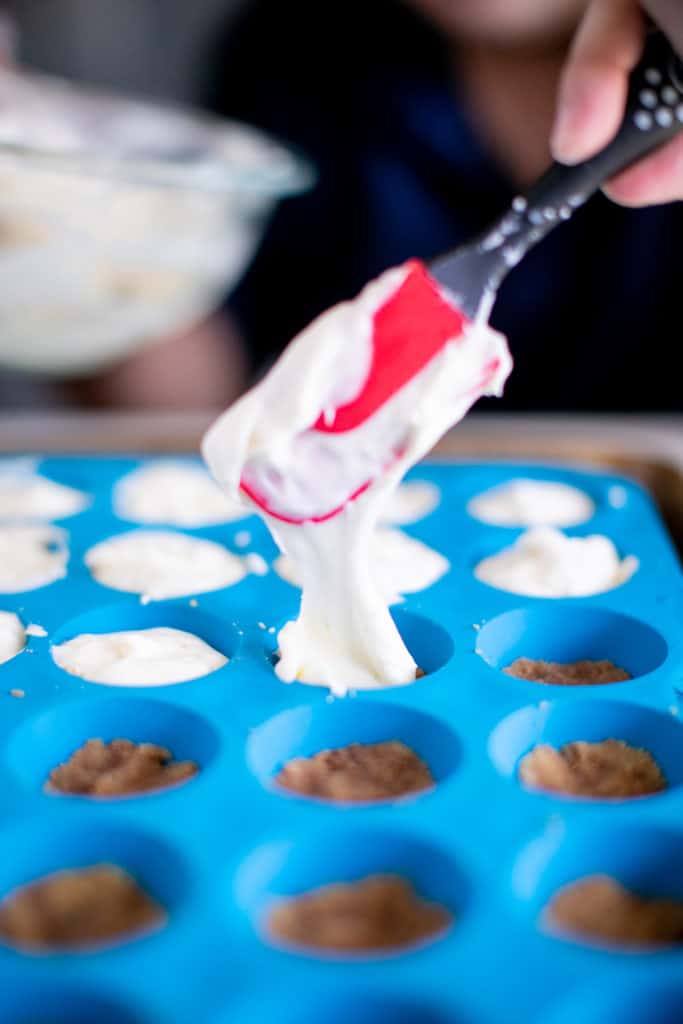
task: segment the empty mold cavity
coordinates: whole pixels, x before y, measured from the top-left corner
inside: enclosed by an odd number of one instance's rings
[[[35,979],[22,981],[16,978],[7,982],[2,978],[2,1005],[0,1009],[0,1024],[95,1024],[147,1024],[150,1018],[129,1007],[114,997],[85,989],[37,983]]]
[[[211,1024],[233,1024],[238,1019],[243,1024],[261,1024],[265,1021],[284,1024],[347,1024],[351,1021],[355,1024],[459,1024],[460,1018],[455,1017],[447,1011],[413,995],[407,996],[392,994],[358,991],[351,993],[328,986],[320,990],[312,990],[308,985],[305,993],[297,993],[296,1005],[292,1007],[291,992],[277,992],[239,1007],[213,1020]]]
[[[263,785],[287,796],[294,795],[278,787],[275,778],[286,762],[299,757],[309,757],[323,750],[344,747],[352,743],[372,744],[392,740],[399,740],[414,751],[427,764],[437,786],[455,771],[460,755],[460,744],[454,733],[436,718],[409,708],[384,703],[364,701],[360,698],[352,702],[336,702],[331,705],[304,706],[285,711],[270,719],[252,732],[247,745],[248,765]],[[415,799],[424,794],[410,794],[406,799]]]
[[[153,700],[129,698],[107,698],[60,704],[47,712],[23,722],[11,736],[5,752],[5,761],[10,770],[28,787],[36,792],[42,790],[51,770],[66,760],[89,739],[128,739],[136,743],[149,742],[168,748],[176,761],[191,760],[198,764],[200,776],[216,755],[220,740],[211,725],[197,714],[182,707]]]
[[[680,980],[647,980],[633,981],[620,977],[617,985],[614,978],[597,987],[580,988],[573,997],[562,1002],[555,1011],[542,1018],[542,1024],[604,1024],[617,1021],[621,1024],[680,1024],[683,1019],[683,985]]]
[[[443,906],[453,917],[451,925],[427,941],[436,942],[455,927],[467,901],[468,887],[460,868],[451,857],[421,838],[403,832],[368,828],[355,830],[329,827],[305,838],[273,841],[258,848],[240,865],[234,884],[235,897],[264,941],[272,945],[282,944],[267,934],[267,917],[277,901],[306,894],[323,886],[360,881],[372,875],[392,875],[401,877],[411,884],[419,898]],[[363,959],[406,954],[418,948],[414,945],[376,953],[345,954],[344,958]],[[291,951],[306,955],[326,958],[342,955],[300,946],[287,946]]]
[[[683,781],[683,761],[680,756],[683,745],[683,725],[672,715],[627,702],[586,700],[577,699],[553,702],[546,702],[520,709],[504,719],[492,732],[489,743],[489,752],[495,766],[504,776],[513,777],[517,775],[520,759],[538,744],[548,744],[556,749],[575,741],[599,742],[608,739],[622,740],[632,746],[645,749],[652,755],[664,774],[668,788],[680,786]],[[555,793],[549,795],[566,799],[596,799],[571,797]]]
[[[236,627],[224,619],[192,608],[185,602],[163,602],[146,605],[125,602],[95,608],[71,620],[60,628],[52,638],[53,645],[58,646],[84,634],[103,634],[163,627],[184,631],[197,637],[228,659],[228,663],[238,649],[240,642]],[[225,670],[225,665],[187,682],[193,682]],[[75,680],[81,677],[71,676]]]
[[[453,655],[453,642],[446,630],[435,622],[422,616],[400,609],[392,610],[392,616],[405,644],[419,668],[427,675],[432,674],[444,667]]]
[[[0,863],[0,899],[4,899],[15,888],[29,884],[64,869],[80,869],[109,863],[127,872],[148,895],[157,902],[170,918],[181,907],[186,898],[190,885],[190,872],[185,860],[177,850],[151,833],[128,827],[105,824],[100,818],[95,822],[79,817],[57,821],[36,822],[5,832],[3,839],[3,857]],[[132,934],[129,938],[122,936],[114,943],[118,946],[158,934],[157,928],[153,933]],[[162,927],[168,927],[168,919]]]
[[[520,657],[564,663],[571,663],[583,660],[609,660],[635,678],[648,674],[661,666],[667,657],[668,649],[665,640],[655,629],[640,620],[602,608],[582,607],[540,606],[509,611],[487,622],[477,634],[477,653],[493,668],[503,670]],[[509,677],[511,686],[515,677]]]
[[[528,844],[516,859],[512,875],[512,889],[523,910],[534,919],[538,927],[554,937],[584,945],[598,945],[587,937],[564,935],[549,930],[540,919],[541,913],[556,893],[565,886],[590,876],[607,875],[640,896],[683,901],[683,875],[680,866],[683,861],[683,832],[661,827],[619,823],[611,825],[594,820],[590,823],[574,821],[569,824],[555,819],[545,833]],[[618,951],[635,949],[610,944],[609,948]]]
[[[420,670],[426,675],[433,674],[446,665],[453,655],[453,642],[447,631],[437,623],[430,619],[395,607],[390,613],[405,644]],[[266,632],[264,637],[265,653],[271,664],[275,665],[278,660],[278,633],[285,623],[281,622],[273,633]]]

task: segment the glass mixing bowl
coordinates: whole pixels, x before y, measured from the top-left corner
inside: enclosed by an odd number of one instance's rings
[[[64,376],[85,374],[104,367],[164,334],[187,327],[214,309],[245,269],[277,200],[307,189],[314,179],[310,166],[292,152],[247,125],[215,119],[190,111],[119,98],[42,76],[0,69],[0,366]]]

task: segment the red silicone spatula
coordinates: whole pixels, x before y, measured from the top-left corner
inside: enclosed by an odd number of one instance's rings
[[[458,337],[462,332],[466,319],[463,313],[442,296],[435,281],[419,261],[415,260],[408,263],[408,274],[399,288],[374,315],[372,340],[373,348],[371,365],[364,387],[353,401],[336,409],[333,417],[321,414],[312,429],[330,433],[344,432],[358,427],[375,412],[394,394],[417,374],[441,349],[448,341]]]
[[[555,162],[526,195],[515,197],[509,210],[480,237],[426,266],[412,260],[403,284],[374,315],[372,362],[363,387],[352,401],[320,416],[308,430],[324,434],[340,434],[359,428],[434,358],[444,345],[458,339],[467,323],[477,317],[485,303],[490,308],[498,288],[507,273],[555,226],[565,220],[610,178],[674,136],[683,126],[683,62],[660,32],[652,32],[640,62],[632,73],[625,115],[617,135],[607,147],[586,162],[570,167]],[[358,481],[341,503],[336,502],[322,514],[298,518],[290,512],[284,515],[271,498],[267,500],[252,472],[241,486],[268,513],[291,523],[332,517],[369,486],[371,479]]]

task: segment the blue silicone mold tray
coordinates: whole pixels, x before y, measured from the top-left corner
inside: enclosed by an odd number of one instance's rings
[[[538,1024],[671,1023],[683,1021],[683,951],[612,952],[549,936],[538,929],[538,912],[557,887],[584,874],[606,872],[641,891],[683,898],[683,725],[677,716],[683,677],[683,590],[677,559],[649,497],[629,480],[592,472],[512,464],[422,464],[410,476],[434,482],[442,492],[439,508],[406,530],[446,555],[452,572],[395,608],[396,623],[426,676],[411,686],[332,701],[325,690],[280,682],[273,673],[274,632],[298,607],[298,591],[271,572],[221,591],[149,604],[94,583],[83,563],[83,553],[96,541],[135,527],[112,513],[111,486],[141,460],[112,458],[49,458],[39,472],[95,496],[89,509],[60,523],[69,533],[71,556],[68,578],[32,592],[0,596],[0,607],[46,628],[47,638],[31,637],[25,651],[0,667],[2,786],[0,793],[0,893],[60,868],[112,860],[131,872],[170,912],[164,930],[113,948],[74,955],[28,955],[0,946],[0,1021],[4,1024],[153,1024],[347,1024]],[[610,592],[583,599],[537,600],[499,591],[475,580],[471,569],[482,556],[509,545],[522,531],[482,525],[465,512],[470,496],[520,475],[571,482],[595,498],[596,514],[570,534],[604,533],[641,564],[633,579]],[[263,916],[273,898],[380,871],[404,874],[424,897],[442,902],[456,915],[453,929],[429,945],[383,957],[340,959],[277,949],[263,935]],[[198,681],[149,689],[123,689],[82,682],[53,664],[49,645],[82,633],[164,624],[190,630],[231,657],[228,665]],[[431,793],[389,804],[342,807],[277,792],[272,777],[286,759],[349,742],[402,739],[426,759],[438,784]],[[662,795],[632,801],[602,803],[533,794],[521,788],[516,777],[518,759],[536,743],[618,737],[653,751],[671,783]],[[50,769],[92,736],[155,741],[200,764],[202,773],[178,790],[106,802],[47,795],[41,789]],[[610,658],[635,676],[629,682],[591,687],[544,686],[509,677],[500,670],[520,655],[551,659]],[[260,520],[253,519],[187,532],[219,541],[239,554],[236,533],[249,530],[252,550],[271,563],[277,551]],[[624,501],[610,505],[615,484]]]

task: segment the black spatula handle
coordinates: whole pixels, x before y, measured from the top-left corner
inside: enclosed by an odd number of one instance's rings
[[[576,207],[596,191],[610,178],[670,139],[683,128],[683,62],[662,34],[654,31],[648,39],[643,57],[631,75],[628,99],[622,123],[617,134],[607,147],[585,162],[569,167],[556,162],[535,185],[526,197],[529,218],[534,210],[542,216],[551,211],[559,212],[563,206]]]
[[[556,163],[523,195],[516,196],[508,210],[499,220],[471,243],[432,261],[430,271],[449,290],[456,304],[470,317],[479,316],[483,309],[487,316],[499,286],[509,271],[553,228],[564,221],[609,179],[672,138],[683,128],[683,62],[663,34],[654,30],[647,38],[642,59],[631,74],[627,102],[623,120],[617,134],[604,149],[585,162],[572,166]]]

